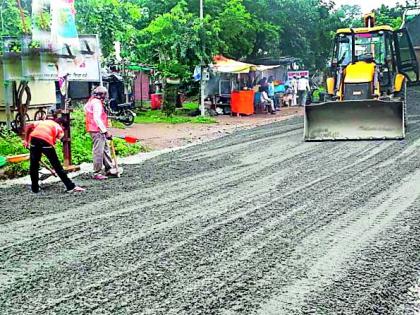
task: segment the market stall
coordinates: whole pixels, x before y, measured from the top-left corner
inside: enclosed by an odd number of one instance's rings
[[[242,115],[251,115],[258,111],[258,105],[260,97],[258,90],[258,84],[260,79],[266,76],[271,76],[277,78],[283,78],[287,72],[287,68],[279,65],[268,66],[264,66],[241,62],[218,55],[213,58],[213,63],[210,67],[211,76],[206,88],[207,101],[207,105],[213,109],[218,113]]]

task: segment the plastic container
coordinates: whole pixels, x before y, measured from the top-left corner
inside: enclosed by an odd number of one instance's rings
[[[0,156],[0,167],[3,167],[7,162],[7,158],[2,156]]]
[[[231,109],[232,113],[239,115],[239,114],[246,115],[252,115],[254,112],[254,96],[255,92],[252,90],[247,90],[245,91],[232,91],[231,96]]]
[[[163,99],[162,94],[151,94],[151,109],[154,110],[161,109],[162,105],[162,103]]]
[[[7,162],[12,163],[17,163],[29,160],[30,156],[30,154],[19,154],[21,155],[8,156],[7,158]]]

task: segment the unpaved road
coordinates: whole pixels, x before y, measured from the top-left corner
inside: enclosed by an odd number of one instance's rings
[[[237,133],[215,141],[159,156],[140,165],[127,166],[124,177],[101,183],[90,181],[86,175],[77,180],[89,189],[85,195],[65,195],[58,183],[45,188],[45,195],[33,197],[23,186],[1,189],[0,220],[0,314],[262,314],[413,314],[420,311],[420,91],[411,91],[409,106],[409,133],[405,141],[383,141],[302,143],[302,119],[294,119]]]
[[[283,109],[275,115],[265,114],[261,114],[249,116],[240,116],[240,117],[224,115],[214,117],[217,123],[211,124],[203,124],[191,123],[175,124],[159,123],[135,124],[124,129],[113,129],[112,133],[118,136],[124,136],[128,135],[139,139],[142,144],[152,150],[158,150],[170,148],[175,148],[199,142],[216,139],[241,130],[269,124],[287,119],[296,116],[303,116],[303,107],[289,107]]]

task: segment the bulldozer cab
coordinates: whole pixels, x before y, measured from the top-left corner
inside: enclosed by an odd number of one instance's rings
[[[390,52],[388,42],[390,41],[384,32],[376,32],[374,33],[366,33],[350,34],[340,33],[336,38],[336,54],[335,58],[337,66],[346,66],[351,63],[354,63],[358,61],[374,62],[378,64],[384,64],[386,57],[393,57]]]
[[[380,69],[379,74],[379,80],[382,88],[388,88],[392,86],[392,81],[397,72],[402,74],[411,82],[419,81],[419,68],[411,40],[406,29],[401,29],[397,31],[393,31],[390,27],[383,26],[381,27],[340,30],[336,34],[331,71],[335,73],[349,65],[361,61],[378,65]]]

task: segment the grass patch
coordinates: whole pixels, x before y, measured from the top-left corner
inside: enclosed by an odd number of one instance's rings
[[[74,165],[78,165],[84,162],[92,162],[92,143],[91,136],[85,131],[85,120],[83,110],[77,109],[72,114],[72,162]],[[0,156],[16,155],[30,152],[23,147],[21,138],[11,132],[4,131],[0,133]],[[140,144],[128,144],[122,139],[115,138],[114,141],[116,153],[119,157],[123,157],[135,154],[141,152],[145,152],[148,150]],[[29,168],[29,162],[22,162],[24,163],[9,164],[2,168],[2,169],[7,177],[15,177],[28,174]],[[56,151],[61,161],[63,161],[62,147],[61,142],[58,142],[56,146]]]
[[[126,129],[126,127],[122,122],[114,120],[112,120],[111,123],[112,128],[120,129],[122,130]]]
[[[200,103],[194,102],[186,102],[183,104],[183,108],[190,110],[198,110],[200,105],[198,104]]]
[[[176,109],[174,116],[168,117],[160,110],[153,110],[142,112],[138,112],[134,122],[141,124],[150,123],[167,123],[171,124],[190,123],[209,124],[218,122],[214,118],[210,117],[204,117],[198,116],[192,117],[187,115],[191,110],[180,109]]]

